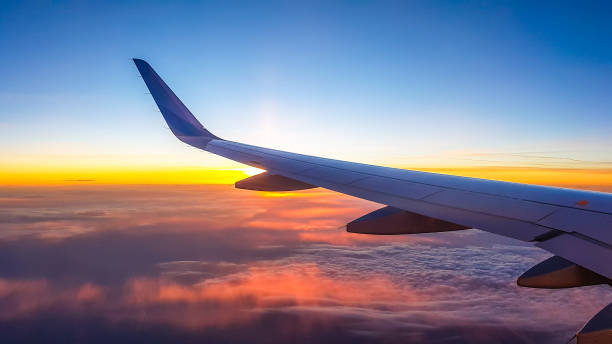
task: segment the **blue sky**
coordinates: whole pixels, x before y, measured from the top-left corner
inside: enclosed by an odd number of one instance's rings
[[[601,166],[612,160],[612,96],[612,11],[600,5],[552,2],[534,5],[523,3],[488,4],[455,2],[232,2],[118,2],[114,3],[46,2],[3,2],[0,6],[0,76],[0,164],[105,166],[110,165],[164,165],[235,166],[225,160],[188,148],[171,136],[130,59],[136,57],[147,59],[207,128],[221,137],[283,149],[350,160],[400,166],[490,163],[575,165]]]

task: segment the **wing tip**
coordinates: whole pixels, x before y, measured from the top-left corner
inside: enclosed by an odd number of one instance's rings
[[[139,58],[132,58],[143,79],[158,107],[170,129],[180,140],[194,146],[201,148],[203,144],[213,139],[221,139],[209,131],[200,123],[154,70],[150,64],[143,59]]]
[[[138,58],[132,58],[132,60],[136,66],[140,69],[142,67],[149,67],[150,69],[150,65],[144,59]]]

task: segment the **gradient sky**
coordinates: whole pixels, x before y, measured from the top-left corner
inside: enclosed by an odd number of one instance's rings
[[[279,149],[355,161],[522,182],[573,187],[612,192],[612,7],[558,2],[492,4],[455,2],[308,1],[128,2],[1,1],[0,10],[0,263],[0,342],[117,343],[209,342],[323,343],[557,343],[567,341],[580,326],[610,301],[608,286],[536,291],[516,286],[517,276],[551,255],[531,245],[471,229],[452,233],[378,237],[346,233],[344,225],[381,205],[319,189],[285,193],[250,192],[227,185],[256,171],[185,145],[171,135],[130,58],[146,58],[206,127],[220,137]]]
[[[2,1],[0,12],[0,76],[0,167],[14,175],[59,171],[59,179],[86,179],[92,176],[82,171],[171,170],[178,167],[239,168],[238,164],[194,150],[171,136],[130,59],[134,56],[147,59],[210,131],[222,137],[275,148],[342,159],[404,167],[480,166],[484,165],[603,169],[609,173],[612,164],[612,96],[612,22],[610,5],[569,4],[564,2],[495,4],[451,2],[225,2],[107,2],[103,3]]]

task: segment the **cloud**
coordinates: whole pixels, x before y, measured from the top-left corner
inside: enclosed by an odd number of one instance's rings
[[[414,276],[401,280],[384,272],[371,273],[354,264],[352,268],[334,262],[324,265],[306,261],[305,252],[285,259],[246,264],[195,262],[170,262],[162,264],[165,273],[157,277],[136,277],[117,285],[101,286],[90,283],[77,284],[65,289],[47,281],[0,281],[0,328],[7,323],[32,323],[52,312],[65,321],[87,322],[90,317],[97,319],[95,326],[105,327],[109,324],[138,324],[137,328],[157,333],[162,332],[202,339],[213,337],[220,341],[235,338],[243,343],[250,340],[243,335],[257,333],[278,342],[287,333],[303,341],[308,338],[320,338],[322,342],[334,342],[338,340],[402,342],[431,343],[462,342],[476,343],[499,342],[544,342],[563,339],[569,335],[567,328],[578,321],[570,315],[563,317],[549,313],[558,309],[558,302],[574,295],[566,293],[560,300],[546,301],[542,297],[524,298],[520,305],[510,294],[518,292],[517,286],[486,285],[475,289],[478,282],[460,275],[448,277],[446,285],[413,283],[421,276]],[[178,277],[183,272],[204,272],[199,279],[187,282]],[[575,311],[589,306],[590,299],[574,298]],[[120,338],[126,340],[149,335],[135,330]],[[430,270],[431,275],[445,276],[445,272]],[[341,250],[334,249],[332,255],[342,257]],[[413,268],[395,273],[404,276]],[[523,308],[529,308],[529,318],[524,316]],[[17,331],[13,329],[9,333],[15,336]]]
[[[284,342],[289,335],[296,342],[408,342],[419,343],[490,342],[535,343],[565,340],[605,303],[607,289],[598,287],[554,291],[517,288],[516,277],[549,254],[526,244],[474,230],[411,236],[371,236],[346,233],[340,226],[378,205],[330,193],[313,192],[277,198],[218,186],[171,187],[87,187],[10,189],[0,192],[0,202],[7,206],[0,217],[18,219],[0,223],[0,261],[11,263],[0,265],[0,330],[5,338],[24,342],[53,338],[88,342],[105,341]]]

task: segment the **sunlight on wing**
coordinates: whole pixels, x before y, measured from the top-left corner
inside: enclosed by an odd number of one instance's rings
[[[248,166],[246,167],[241,169],[243,172],[249,176],[251,176],[259,174],[265,172],[265,170],[259,168]]]

